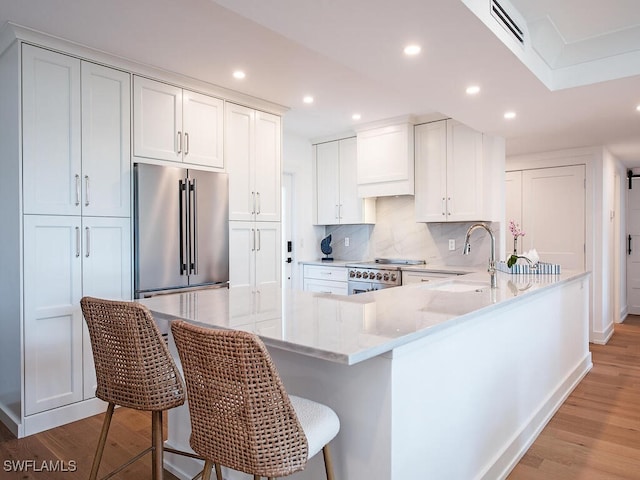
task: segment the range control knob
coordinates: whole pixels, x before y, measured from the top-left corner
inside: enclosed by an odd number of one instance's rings
[[[356,277],[359,278],[363,277],[362,276],[362,273],[359,271],[356,272]]]
[[[395,282],[397,278],[396,274],[394,273],[392,273],[390,277],[391,281]]]
[[[382,278],[382,273],[378,272],[377,274],[376,272],[376,279],[379,280]]]
[[[389,279],[389,274],[387,273],[386,272],[383,276],[383,280],[386,281],[390,280]]]
[[[353,271],[349,271],[349,276],[350,278],[354,278],[356,276],[355,271],[351,270]]]
[[[366,279],[369,278],[369,273],[367,272],[363,272],[362,274],[362,278]]]

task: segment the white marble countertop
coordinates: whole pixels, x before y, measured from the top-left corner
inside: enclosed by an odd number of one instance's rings
[[[240,329],[257,333],[267,345],[323,359],[351,365],[388,352],[399,346],[463,323],[492,309],[513,306],[542,291],[589,275],[589,272],[565,272],[559,275],[516,275],[497,273],[498,289],[489,289],[489,276],[485,271],[427,284],[415,284],[349,296],[342,296],[300,291],[282,291],[278,288],[262,288],[259,293],[243,287],[224,289],[199,290],[160,296],[139,300],[148,307],[159,321],[180,318],[211,327]]]

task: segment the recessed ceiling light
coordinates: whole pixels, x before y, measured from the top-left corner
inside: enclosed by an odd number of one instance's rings
[[[361,114],[357,113],[356,113],[352,115],[352,119],[355,120],[360,120],[361,118]]]
[[[315,101],[314,100],[313,96],[308,95],[303,98],[303,102],[307,104],[311,104]]]
[[[467,87],[466,92],[469,95],[475,95],[479,93],[480,91],[480,87],[476,85],[472,85],[472,86]]]
[[[640,112],[640,103],[636,108],[636,110]]]
[[[409,56],[413,56],[418,54],[421,52],[421,48],[419,45],[411,44],[413,45],[409,45],[404,48],[404,53]]]
[[[516,118],[516,113],[512,111],[509,111],[505,113],[504,116],[505,119],[512,119]]]
[[[240,70],[237,70],[233,72],[233,77],[237,79],[244,79],[246,76],[245,72]]]

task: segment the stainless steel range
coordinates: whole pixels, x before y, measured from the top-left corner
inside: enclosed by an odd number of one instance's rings
[[[350,295],[399,286],[402,284],[401,269],[402,265],[417,265],[426,263],[422,260],[388,259],[382,258],[378,258],[371,262],[364,262],[348,264],[348,294]]]

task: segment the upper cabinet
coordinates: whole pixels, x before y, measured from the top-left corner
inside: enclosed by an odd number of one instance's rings
[[[226,106],[225,137],[225,156],[229,178],[229,219],[244,221],[280,221],[281,195],[281,117],[228,102]]]
[[[318,144],[314,146],[314,167],[316,194],[315,198],[316,202],[314,223],[320,225],[349,224],[375,223],[375,198],[362,199],[357,196],[357,174],[356,169],[357,153],[357,146],[356,137],[345,139]]]
[[[135,76],[133,97],[134,113],[134,156],[187,163],[221,169],[224,169],[223,154],[223,134],[224,100],[141,77]]]
[[[357,132],[357,189],[359,197],[370,197],[404,195],[414,195],[414,131],[413,122],[405,121],[393,121],[383,125],[365,129]]]
[[[24,214],[83,215],[125,217],[130,215],[130,77],[128,73],[83,61],[73,57],[30,46],[24,44],[22,54],[23,108],[23,190]]]
[[[491,187],[495,182],[493,175],[499,165],[504,165],[504,149],[503,144],[474,130],[454,120],[444,120],[415,126],[415,162],[416,174],[415,185],[416,222],[481,221],[499,220],[497,190]]]

